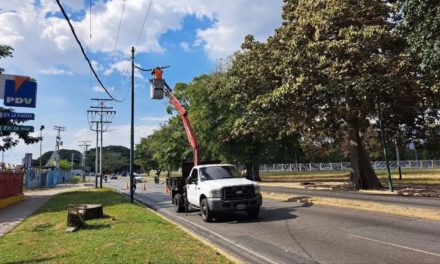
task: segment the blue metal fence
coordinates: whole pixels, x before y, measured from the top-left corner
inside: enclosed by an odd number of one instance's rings
[[[71,172],[59,169],[60,168],[54,168],[56,169],[44,170],[39,173],[38,169],[26,170],[25,173],[25,185],[26,189],[39,188],[51,188],[55,186],[60,183],[67,181],[71,176]]]

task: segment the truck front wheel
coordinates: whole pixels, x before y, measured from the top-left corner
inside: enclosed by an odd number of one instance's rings
[[[257,208],[247,209],[246,211],[249,217],[254,218],[258,217],[259,212],[260,208],[259,207]]]
[[[184,211],[184,208],[181,194],[176,194],[174,197],[174,199],[175,211],[179,213]]]
[[[203,198],[201,201],[200,207],[202,219],[206,222],[211,222],[213,219],[213,212],[209,209],[208,202],[206,198]]]

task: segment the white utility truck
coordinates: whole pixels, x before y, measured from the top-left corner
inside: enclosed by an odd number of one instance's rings
[[[170,99],[170,103],[174,106],[179,113],[184,126],[185,132],[194,154],[194,162],[182,162],[182,176],[178,177],[168,177],[166,181],[167,189],[170,190],[172,201],[175,206],[177,212],[187,212],[189,207],[200,208],[202,219],[207,222],[212,221],[217,213],[228,211],[234,211],[239,210],[246,211],[250,217],[257,217],[262,203],[259,185],[255,182],[248,180],[241,176],[235,166],[227,164],[206,164],[210,162],[199,162],[198,142],[185,109],[179,101],[174,95],[171,89],[162,77],[162,69],[168,67],[158,67],[151,70],[153,75],[153,80],[150,81],[151,93],[151,99],[162,99],[165,94]]]
[[[188,207],[200,208],[202,219],[207,222],[211,222],[216,215],[222,212],[229,211],[246,211],[250,217],[257,217],[262,203],[262,198],[259,185],[255,182],[249,180],[241,176],[235,166],[227,164],[206,164],[192,167],[189,174],[185,175],[185,170],[182,168],[182,177],[171,177],[167,178],[167,186],[171,191],[172,200],[177,212],[183,212],[188,210]]]

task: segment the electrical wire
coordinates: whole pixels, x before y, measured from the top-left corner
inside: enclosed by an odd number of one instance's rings
[[[152,3],[153,0],[150,0],[149,7],[148,5],[147,11],[144,17],[143,23],[140,30],[135,46],[137,46],[141,38],[142,34],[144,28],[150,12]],[[123,72],[123,76],[121,77],[120,82],[125,80],[126,76],[129,71],[129,67],[127,67]],[[129,90],[128,89],[126,94],[123,100],[126,100],[129,94]],[[121,15],[121,20],[122,18],[122,13]],[[125,0],[124,0],[124,4],[125,4]]]
[[[136,45],[134,46],[137,46],[141,37],[143,30],[144,27],[146,22],[151,8],[152,2],[154,0],[150,0],[150,3],[148,7],[147,11],[145,15],[141,29],[139,33],[138,38],[136,42]]]
[[[116,63],[115,62],[115,58],[116,50],[120,32],[121,25],[123,20],[123,16],[125,8],[126,0],[123,0],[123,5],[120,17],[117,33],[115,41],[115,43],[112,58],[112,64]],[[115,87],[114,91],[120,90],[119,89],[119,87],[122,81],[123,82],[125,80],[126,76],[128,73],[128,67],[122,72],[123,76],[119,79],[118,85]],[[125,101],[128,95],[129,89],[127,89],[127,92],[122,101]],[[107,81],[109,77],[108,75],[107,79]]]
[[[80,47],[82,53],[89,65],[89,66],[100,85],[111,99],[117,102],[122,102],[122,100],[119,100],[112,96],[111,94],[104,85],[101,81],[93,67],[93,66],[84,49],[81,43],[76,34],[72,24],[71,24],[70,20],[65,11],[59,0],[57,0],[57,3],[64,17],[68,23],[72,33],[74,36],[77,43]]]
[[[89,21],[89,36],[91,40],[92,36],[92,0],[90,0],[89,3],[89,10],[90,14]]]
[[[89,48],[91,48],[92,43],[91,38],[92,40],[92,0],[89,0],[89,14],[90,12],[89,19],[89,39],[90,41],[89,46],[90,44]],[[92,71],[90,71],[89,76],[89,89],[92,90]]]
[[[123,3],[123,5],[120,18],[118,28],[116,37],[115,44],[113,52],[113,62],[114,64],[115,54],[116,50],[119,37],[120,30],[122,22],[124,12],[125,8],[125,5],[126,1],[124,0]]]

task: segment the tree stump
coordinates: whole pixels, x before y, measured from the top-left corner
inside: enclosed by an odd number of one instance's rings
[[[68,205],[67,210],[68,211],[67,218],[67,226],[70,227],[75,227],[79,228],[85,225],[85,221],[88,220],[92,219],[103,218],[104,217],[103,210],[103,206],[100,204],[79,204],[75,205]]]
[[[86,213],[86,207],[83,205],[68,205],[67,210],[67,226],[70,227],[81,227],[85,224],[84,213],[85,211]]]
[[[84,220],[88,220],[102,218],[104,217],[102,204],[84,204],[85,207],[86,205],[86,212],[85,210]]]

